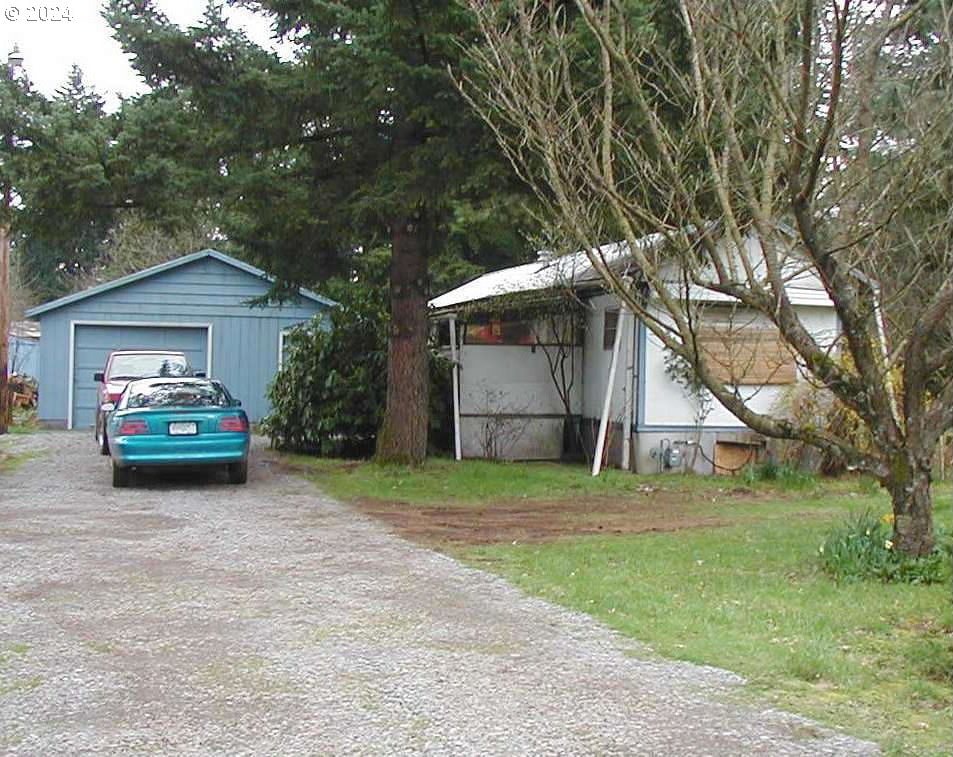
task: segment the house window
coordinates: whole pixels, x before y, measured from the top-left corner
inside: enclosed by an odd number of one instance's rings
[[[609,350],[613,349],[618,328],[619,310],[611,310],[607,309],[604,313],[603,346],[605,350]]]
[[[474,345],[534,345],[537,341],[532,322],[527,320],[477,316],[471,319],[466,325],[464,336],[464,343]]]
[[[576,314],[568,311],[564,314],[542,314],[536,317],[531,317],[518,313],[506,313],[500,316],[481,314],[470,315],[463,328],[462,344],[473,345],[490,345],[527,346],[532,347],[577,344],[581,344],[582,329],[577,326]]]

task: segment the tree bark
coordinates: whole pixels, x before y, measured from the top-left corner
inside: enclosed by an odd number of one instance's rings
[[[380,461],[413,464],[420,464],[426,458],[429,412],[428,320],[426,289],[428,260],[425,230],[419,216],[395,219],[391,224],[392,257],[390,271],[390,292],[391,314],[388,360],[387,396],[385,414],[377,440],[376,458]]]
[[[932,524],[933,505],[931,487],[932,479],[930,467],[919,465],[901,453],[892,462],[890,475],[882,482],[891,496],[894,519],[894,548],[903,553],[912,556],[922,556],[932,552],[935,543]]]

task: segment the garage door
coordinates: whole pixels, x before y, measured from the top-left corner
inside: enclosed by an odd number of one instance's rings
[[[166,349],[184,352],[195,370],[207,370],[207,327],[177,327],[76,325],[74,342],[73,401],[72,423],[74,428],[91,428],[94,423],[97,398],[97,385],[93,378],[94,372],[103,371],[109,352],[120,349]]]

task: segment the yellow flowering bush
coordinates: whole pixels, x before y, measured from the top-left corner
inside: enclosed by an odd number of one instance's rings
[[[895,550],[892,538],[893,514],[888,514],[879,518],[869,512],[865,512],[848,520],[845,524],[833,530],[818,551],[819,561],[823,570],[839,581],[850,581],[876,579],[888,582],[913,583],[934,583],[948,580],[953,573],[953,562],[950,550],[947,546],[937,546],[931,554],[917,558],[910,557]],[[938,532],[938,544],[945,545],[948,541],[944,534]]]

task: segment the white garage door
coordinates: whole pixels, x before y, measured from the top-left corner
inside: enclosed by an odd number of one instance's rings
[[[72,428],[90,428],[94,425],[98,385],[93,379],[94,373],[104,369],[107,357],[111,351],[122,349],[174,350],[184,352],[195,370],[208,370],[207,360],[208,327],[200,326],[179,327],[157,326],[96,325],[75,325],[72,388]]]

